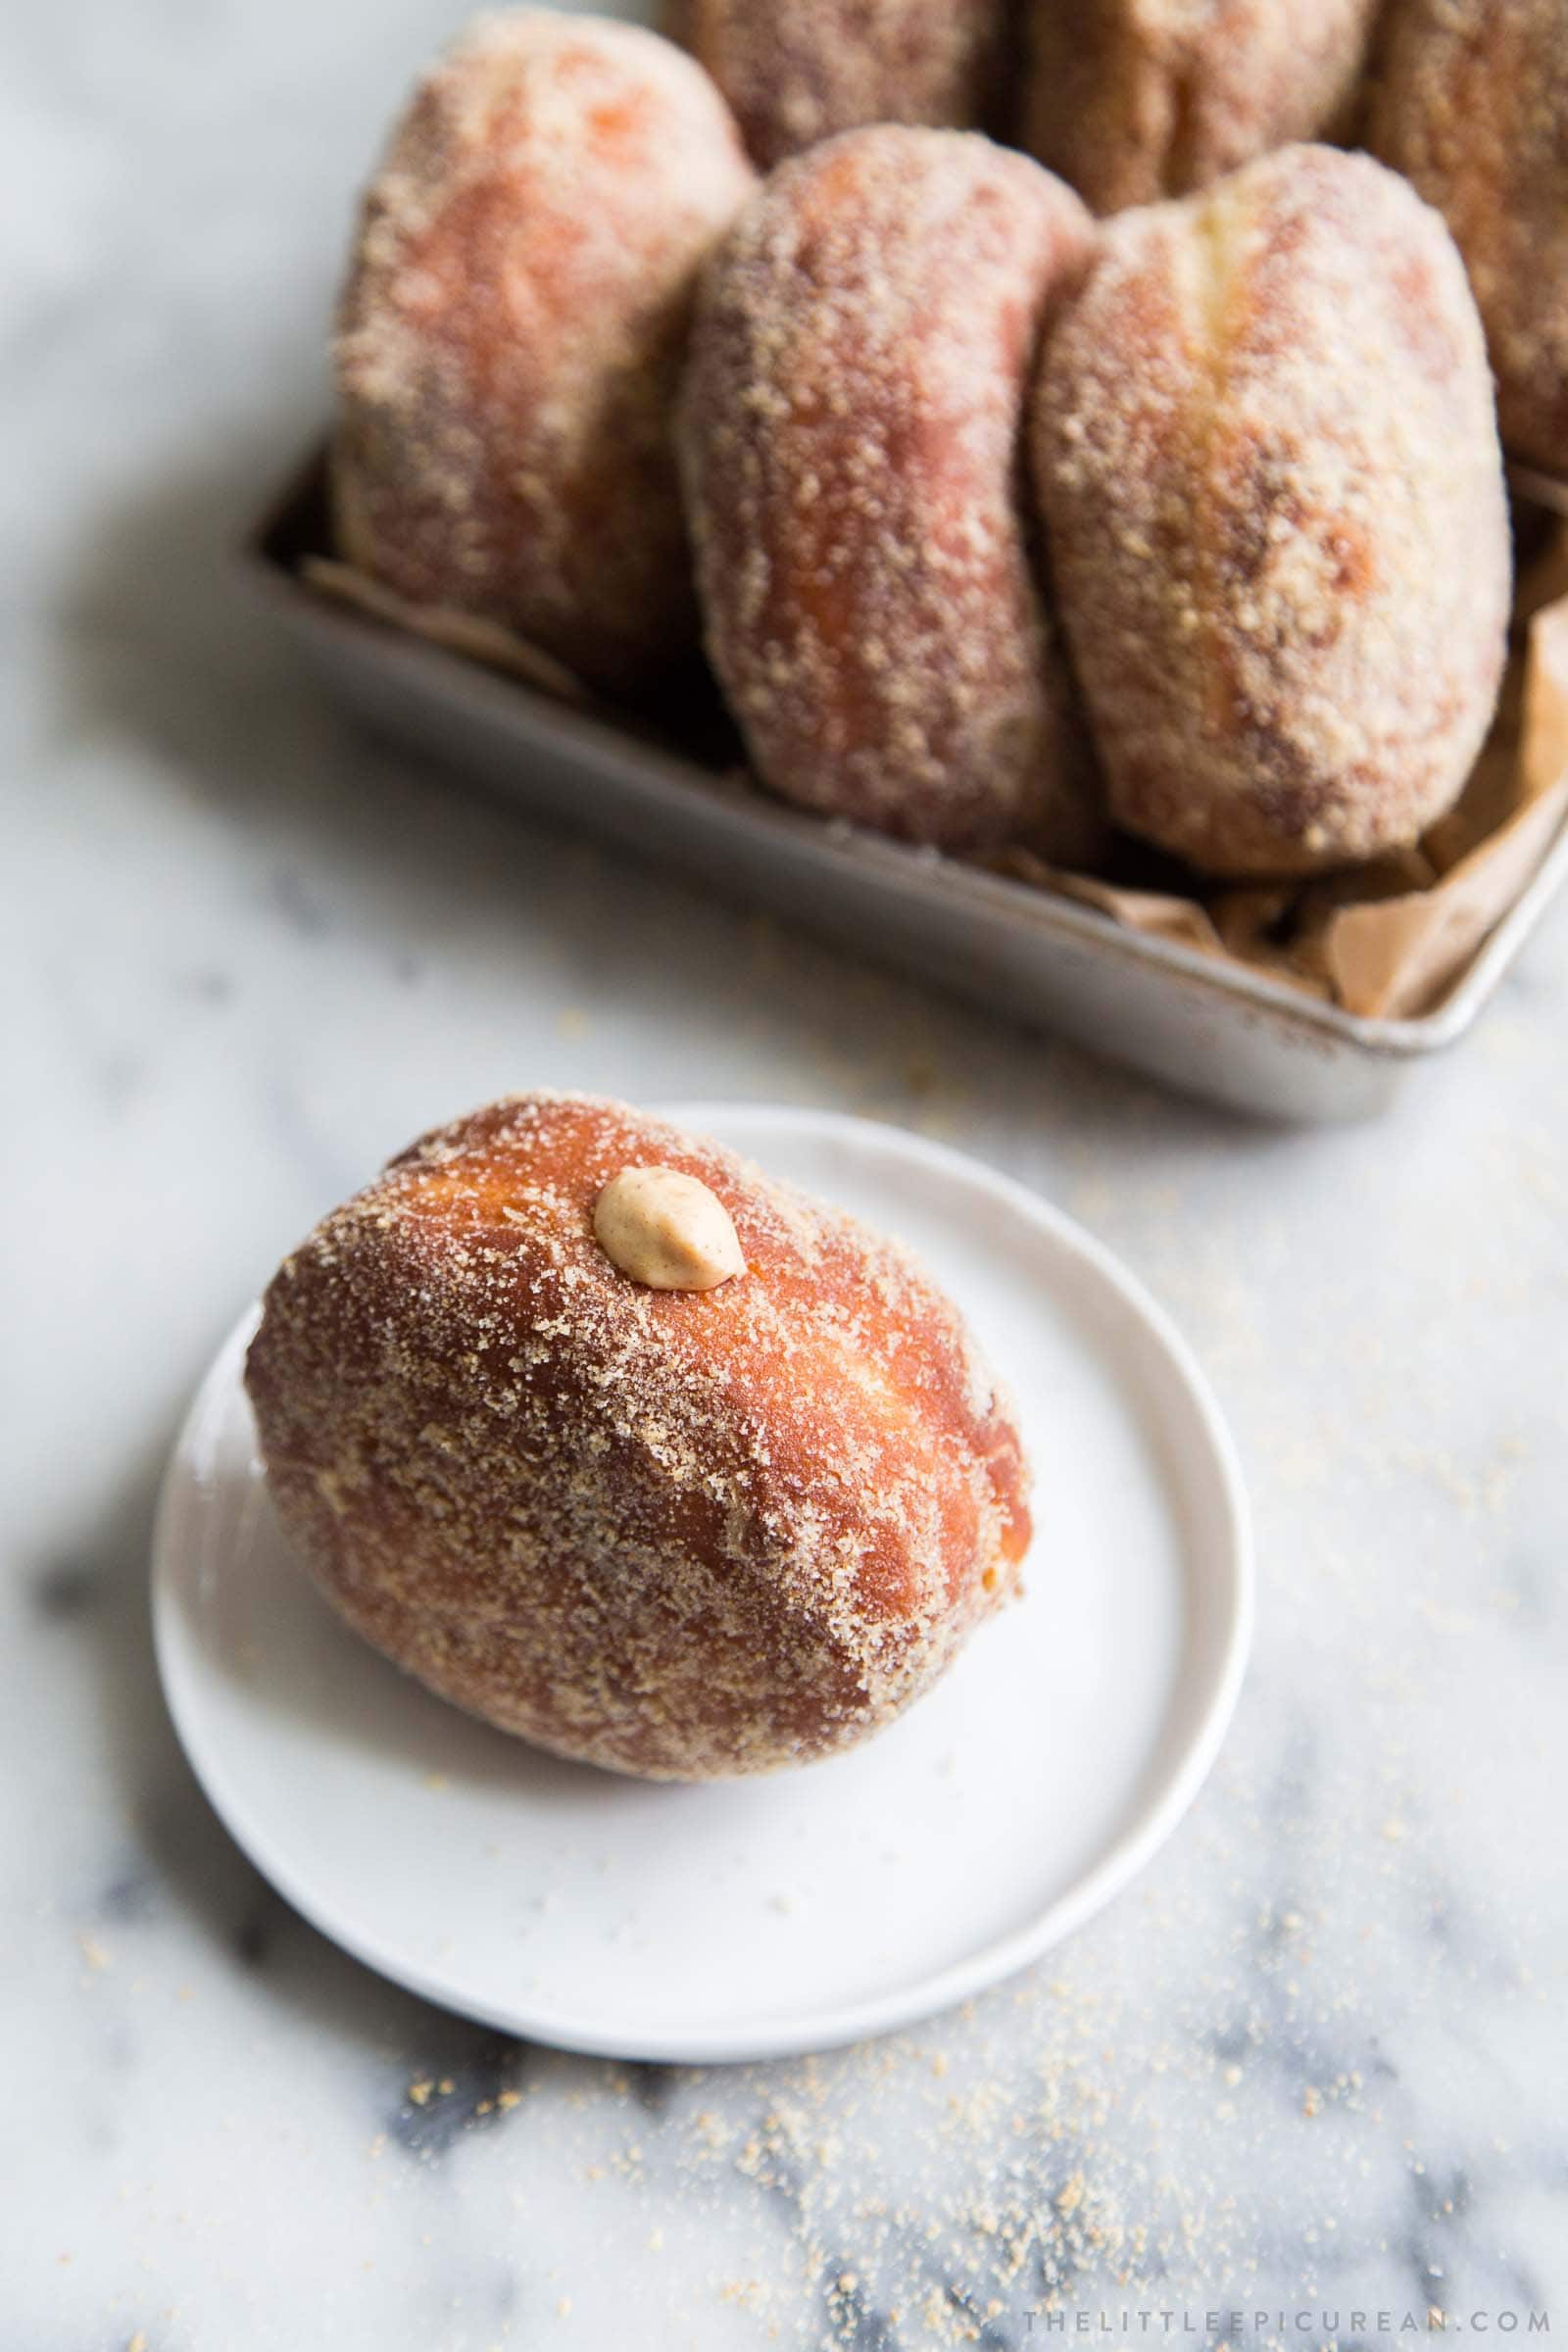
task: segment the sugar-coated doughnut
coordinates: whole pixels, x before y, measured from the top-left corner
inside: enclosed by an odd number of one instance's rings
[[[1351,124],[1378,0],[1024,0],[1025,61],[1021,144],[1070,182],[1100,214],[1196,190],[1283,143],[1337,135]]]
[[[884,126],[842,134],[778,169],[745,210],[706,270],[695,322],[681,443],[709,653],[760,778],[783,797],[920,843],[978,850],[1032,832],[1048,853],[1072,858],[1093,828],[1073,703],[1029,561],[1019,469],[1024,394],[1046,311],[1085,267],[1094,231],[1080,201],[1038,166],[972,133]]]
[[[765,168],[841,131],[883,122],[966,128],[980,124],[994,97],[1003,49],[1004,0],[677,0],[676,23],[682,36],[714,77],[736,114],[753,156]]]
[[[1488,336],[1503,440],[1511,451],[1555,473],[1568,473],[1568,0],[1394,0],[1387,22],[1370,143],[1443,213],[1463,255]]]
[[[356,1631],[446,1698],[555,1752],[637,1775],[687,1780],[764,1771],[847,1747],[876,1731],[942,1673],[975,1624],[1013,1592],[1029,1535],[1028,1475],[1011,1410],[978,1357],[957,1312],[902,1247],[769,1180],[731,1152],[611,1101],[540,1093],[501,1102],[424,1138],[313,1233],[272,1281],[246,1370],[270,1490],[286,1531],[323,1592]],[[689,1246],[697,1289],[652,1287]],[[596,1206],[629,1168],[643,1173],[596,1232]]]
[[[1111,812],[1124,826],[1216,876],[1293,874],[1360,859],[1414,840],[1460,793],[1493,713],[1503,662],[1511,575],[1506,505],[1483,337],[1459,259],[1440,218],[1400,179],[1366,157],[1302,146],[1268,157],[1200,196],[1126,214],[1105,224],[1097,268],[1048,348],[1032,417],[1036,471],[1062,611],[1107,779]]]
[[[335,352],[339,416],[331,466],[336,537],[349,560],[406,598],[499,621],[597,685],[632,688],[696,642],[696,614],[671,440],[672,414],[699,265],[755,184],[732,119],[704,70],[671,43],[634,25],[524,7],[479,18],[419,85],[369,188],[342,305]]]

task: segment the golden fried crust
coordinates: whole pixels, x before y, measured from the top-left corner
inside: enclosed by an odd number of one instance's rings
[[[942,1672],[975,1623],[1013,1592],[1029,1533],[1026,1469],[1015,1425],[952,1306],[900,1247],[777,1186],[731,1153],[609,1101],[537,1094],[501,1102],[423,1139],[316,1231],[273,1279],[246,1371],[271,1495],[288,1534],[330,1600],[361,1634],[449,1700],[557,1752],[631,1773],[683,1780],[767,1770],[855,1743],[888,1720]],[[749,1272],[701,1295],[649,1290],[619,1274],[593,1238],[592,1207],[605,1183],[631,1164],[673,1167],[707,1184],[732,1215]]]
[[[1491,388],[1478,321],[1457,256],[1439,217],[1377,163],[1325,148],[1295,148],[1264,160],[1200,197],[1123,215],[1106,225],[1095,273],[1051,344],[1035,399],[1032,450],[1062,609],[1108,781],[1112,813],[1124,826],[1216,876],[1294,874],[1359,859],[1416,839],[1457,797],[1487,729],[1502,671],[1510,584],[1508,528]]]
[[[1351,126],[1378,0],[1099,0],[1088,9],[1072,0],[1026,0],[1026,65],[1021,144],[1073,185],[1099,214],[1196,190],[1287,141],[1338,136]]]
[[[1072,696],[1031,570],[1021,509],[1019,466],[1024,393],[1046,309],[1086,267],[1093,230],[1079,200],[1037,166],[974,134],[886,126],[845,134],[779,168],[747,209],[704,274],[683,418],[682,447],[710,655],[761,779],[786,798],[903,837],[954,849],[988,848],[1033,829],[1049,852],[1069,858],[1087,849],[1094,823]]]
[[[331,466],[338,541],[348,558],[407,598],[481,615],[509,626],[585,677],[612,690],[635,686],[696,641],[696,614],[671,440],[671,419],[699,264],[756,183],[728,111],[701,68],[666,41],[635,27],[525,8],[481,18],[418,88],[367,196],[334,347],[340,414]]]
[[[1503,440],[1514,453],[1551,471],[1568,474],[1568,0],[1396,0],[1388,21],[1369,143],[1445,215],[1464,259],[1488,336]]]
[[[844,130],[881,122],[964,128],[981,124],[996,95],[1003,51],[1004,10],[1000,0],[678,0],[673,17],[680,35],[707,67],[736,113],[752,154],[763,169]]]

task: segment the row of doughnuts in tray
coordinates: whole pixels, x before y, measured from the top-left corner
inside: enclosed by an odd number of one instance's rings
[[[671,24],[710,70],[737,113],[754,156],[766,167],[827,135],[877,121],[986,128],[1019,145],[1070,183],[1097,214],[1196,191],[1278,146],[1303,140],[1359,140],[1405,175],[1444,213],[1464,256],[1487,330],[1505,443],[1538,468],[1568,475],[1568,0],[673,0]]]
[[[1192,191],[1277,145],[1348,133],[1354,126],[1379,0],[670,0],[668,26],[707,66],[737,115],[751,152],[765,169],[829,135],[877,122],[983,129],[1026,150],[1071,183],[1097,213]]]
[[[1200,192],[1097,222],[1063,179],[974,132],[887,124],[842,133],[757,178],[725,102],[702,68],[658,36],[618,24],[524,8],[482,19],[421,84],[368,197],[340,320],[333,503],[342,552],[404,598],[497,619],[608,693],[633,698],[703,635],[760,778],[801,804],[957,852],[1023,842],[1062,863],[1093,864],[1106,817],[1215,875],[1307,873],[1412,842],[1458,795],[1490,719],[1503,660],[1510,567],[1501,468],[1483,337],[1452,239],[1405,181],[1367,158],[1313,145],[1281,149]]]

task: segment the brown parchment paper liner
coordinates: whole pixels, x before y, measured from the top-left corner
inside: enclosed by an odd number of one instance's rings
[[[1129,889],[1050,868],[1025,851],[1010,851],[998,862],[1003,870],[1099,908],[1122,927],[1166,938],[1270,974],[1359,1015],[1407,1018],[1430,1008],[1462,970],[1528,883],[1568,812],[1568,602],[1567,598],[1539,612],[1511,660],[1497,720],[1457,808],[1408,852],[1305,884],[1218,889],[1200,896]]]
[[[1431,1008],[1524,889],[1568,812],[1568,530],[1520,576],[1515,630],[1497,719],[1457,807],[1408,852],[1302,884],[1203,888],[1195,875],[1192,891],[1140,888],[1051,866],[1024,848],[985,860],[992,870],[1097,908],[1122,928],[1164,938],[1273,977],[1359,1015],[1407,1018]],[[579,708],[597,700],[563,664],[499,625],[447,610],[410,604],[349,564],[314,556],[302,567],[314,586],[400,628],[500,669]]]
[[[362,571],[336,559],[307,556],[302,565],[303,576],[314,586],[383,620],[460,654],[510,673],[561,700],[581,706],[592,700],[586,688],[566,666],[499,624],[450,609],[412,604]]]

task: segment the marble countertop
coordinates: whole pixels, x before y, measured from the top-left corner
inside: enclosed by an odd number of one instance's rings
[[[8,2163],[0,2213],[0,2340],[30,2352],[487,2352],[487,2347],[1021,2347],[1069,2333],[1345,2342],[1425,2330],[1435,2310],[1478,2332],[1568,2331],[1565,1451],[1568,917],[1549,922],[1470,1044],[1375,1127],[1298,1134],[1257,1130],[1185,1104],[459,793],[339,719],[246,604],[228,550],[322,411],[321,331],[352,194],[397,92],[454,20],[429,0],[129,11],[90,0],[74,12],[11,11],[0,81],[8,253],[3,337],[7,1068],[2,1884]],[[241,1305],[317,1214],[436,1116],[533,1082],[655,1097],[739,1095],[844,1106],[953,1139],[1045,1192],[1119,1250],[1183,1322],[1232,1415],[1254,1489],[1262,1578],[1256,1662],[1224,1758],[1193,1814],[1140,1886],[1032,1975],[917,2033],[815,2061],[732,2071],[620,2068],[513,2045],[382,1984],[292,1917],[237,1853],[195,1788],[162,1708],[148,1643],[145,1560],[158,1472],[192,1382]]]

